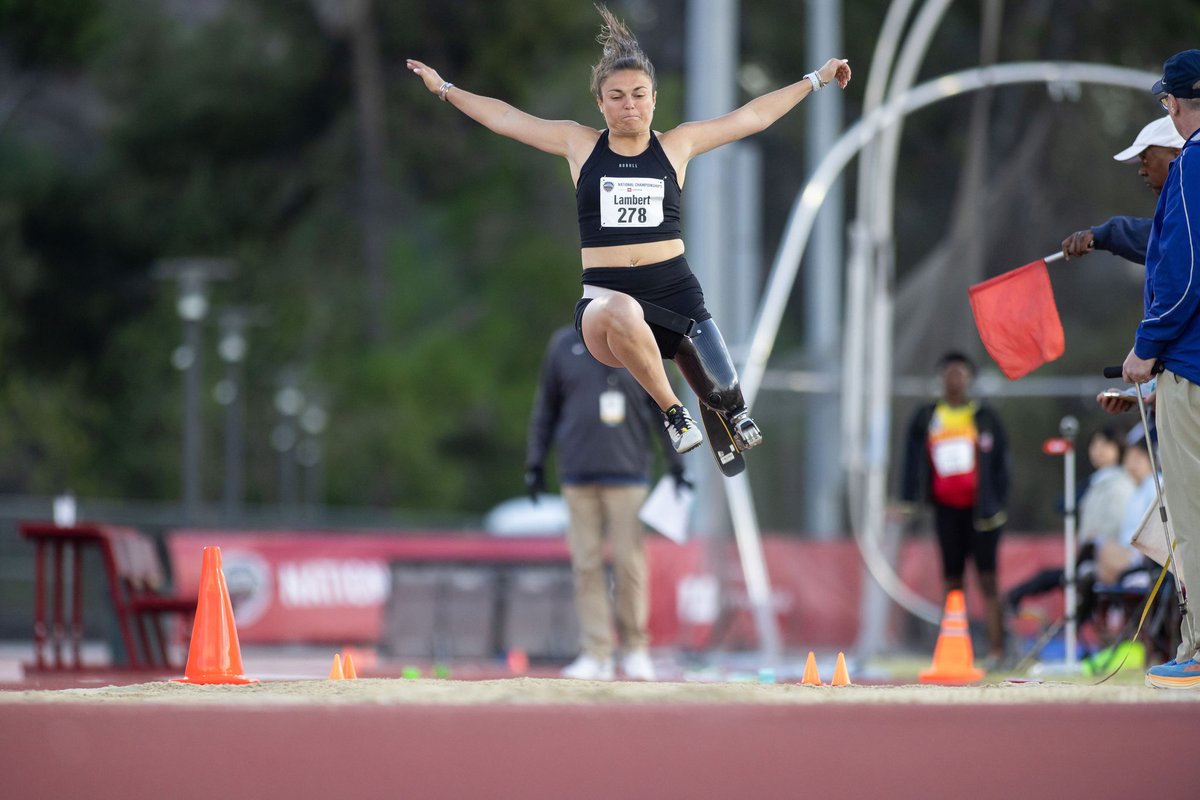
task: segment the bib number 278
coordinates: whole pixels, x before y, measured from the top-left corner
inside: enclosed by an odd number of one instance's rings
[[[663,223],[663,203],[666,185],[662,179],[601,177],[600,183],[601,227],[657,227]]]

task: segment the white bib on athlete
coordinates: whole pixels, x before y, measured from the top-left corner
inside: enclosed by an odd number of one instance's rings
[[[946,477],[971,473],[975,468],[975,445],[973,441],[964,437],[954,437],[933,443],[931,449],[933,465],[938,475]]]
[[[663,222],[663,203],[665,192],[665,181],[661,179],[601,177],[599,182],[600,192],[601,227],[633,228],[656,227]]]

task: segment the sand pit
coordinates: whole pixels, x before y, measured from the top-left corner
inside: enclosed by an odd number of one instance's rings
[[[1200,703],[1200,692],[1172,692],[1128,685],[1090,685],[1055,682],[950,687],[925,685],[821,687],[785,684],[678,682],[596,682],[528,677],[477,681],[448,680],[364,679],[349,681],[308,680],[266,681],[246,686],[195,686],[166,681],[123,686],[0,693],[0,704],[29,703],[155,704],[261,706],[364,704],[378,706],[405,705],[618,705],[622,704],[839,705],[958,705]]]

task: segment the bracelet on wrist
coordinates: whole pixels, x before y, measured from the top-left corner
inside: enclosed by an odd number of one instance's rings
[[[450,89],[454,88],[454,84],[448,81],[444,81],[440,87],[438,93],[439,99],[446,103],[447,100],[447,94]]]
[[[817,92],[827,84],[827,82],[822,80],[817,70],[804,75],[804,78],[808,80],[812,88],[812,92]]]

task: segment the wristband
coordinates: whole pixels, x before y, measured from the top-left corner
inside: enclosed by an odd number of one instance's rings
[[[446,101],[448,91],[454,87],[454,84],[445,80],[439,89],[438,94],[439,98],[444,102]]]
[[[820,90],[827,82],[822,81],[818,72],[814,71],[802,76],[809,81],[812,88],[812,92],[814,93]]]

